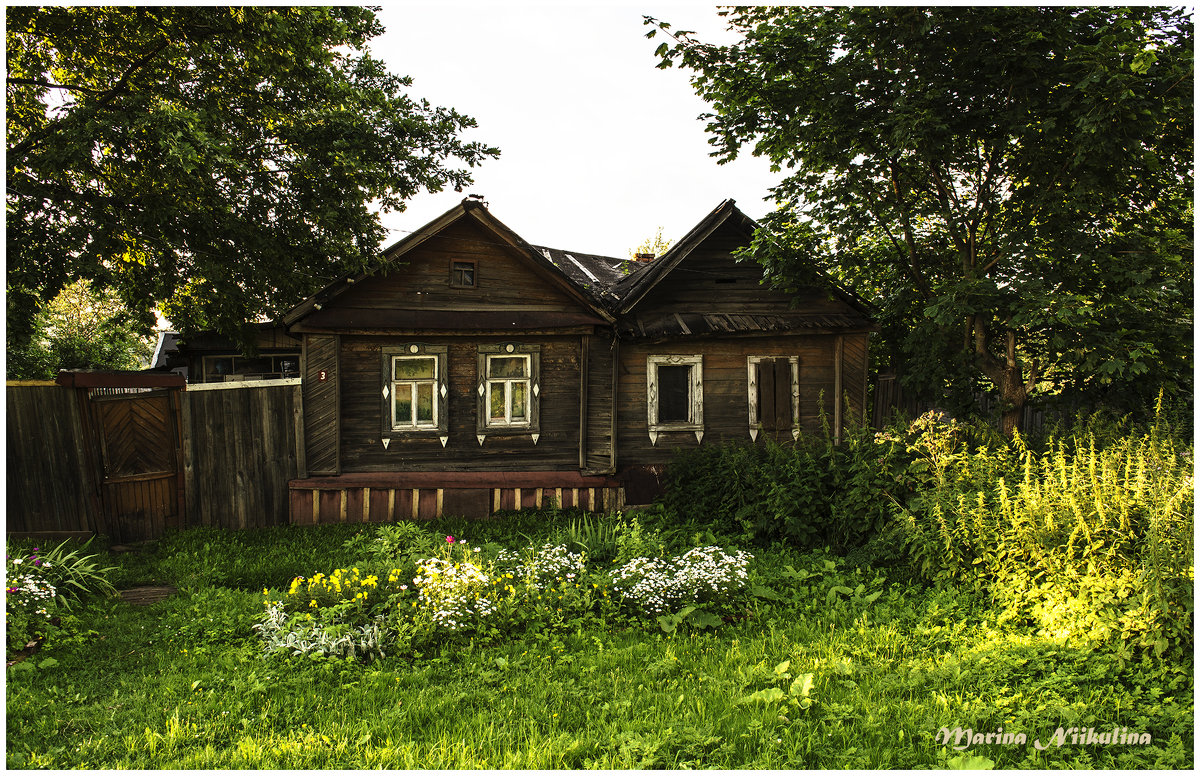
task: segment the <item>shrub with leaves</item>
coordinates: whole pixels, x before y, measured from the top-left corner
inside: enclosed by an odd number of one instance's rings
[[[112,595],[116,592],[105,576],[112,569],[101,569],[93,560],[95,556],[81,554],[86,546],[72,550],[67,549],[68,540],[49,550],[33,547],[29,553],[6,546],[6,640],[10,648],[21,649],[30,641],[46,636],[53,628],[53,624],[58,614],[70,610],[76,603],[96,595]]]

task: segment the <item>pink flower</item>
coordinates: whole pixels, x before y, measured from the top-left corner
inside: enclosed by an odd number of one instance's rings
[[[453,536],[448,535],[446,538],[446,542],[449,544],[454,544],[455,540]]]

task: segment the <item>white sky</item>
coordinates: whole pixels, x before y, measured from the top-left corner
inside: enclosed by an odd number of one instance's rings
[[[412,77],[411,95],[474,117],[480,126],[463,137],[499,147],[501,156],[474,169],[475,185],[461,193],[422,194],[410,201],[406,212],[383,214],[383,225],[391,230],[388,244],[423,226],[472,193],[484,195],[491,213],[532,244],[624,258],[661,226],[667,239],[677,240],[726,198],[734,198],[745,214],[758,219],[770,209],[763,198],[782,175],[770,173],[767,161],[746,155],[725,166],[715,163],[700,114],[708,109],[688,84],[688,70],[658,70],[653,52],[664,36],[646,40],[643,14],[669,22],[673,29],[696,30],[704,41],[729,39],[715,6],[666,2],[617,3],[403,2],[388,4],[377,14],[387,32],[371,42],[371,50],[395,73]]]

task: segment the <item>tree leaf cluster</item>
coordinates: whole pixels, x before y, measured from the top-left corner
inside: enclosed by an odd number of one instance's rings
[[[714,108],[706,117],[714,156],[725,162],[746,151],[766,158],[786,177],[771,191],[780,208],[768,216],[750,252],[782,288],[810,282],[819,268],[878,305],[890,358],[908,370],[908,385],[936,400],[952,385],[982,384],[996,389],[1014,413],[1034,393],[1123,391],[1148,379],[1181,391],[1190,385],[1193,110],[1193,28],[1185,12],[1161,8],[755,7],[721,11],[741,40],[728,45],[708,44],[648,17],[647,23],[673,37],[659,48],[660,65],[691,69],[694,90]]]
[[[376,210],[396,210],[420,190],[460,189],[471,181],[469,170],[499,151],[459,137],[476,124],[469,116],[409,95],[410,79],[392,74],[366,47],[382,30],[372,9],[363,7],[31,7],[8,8],[6,38],[8,323],[9,345],[31,338],[33,311],[71,281],[85,279],[115,290],[148,329],[152,305],[161,304],[183,332],[210,327],[238,337],[247,322],[275,315],[347,271],[364,269],[377,259],[384,234]]]

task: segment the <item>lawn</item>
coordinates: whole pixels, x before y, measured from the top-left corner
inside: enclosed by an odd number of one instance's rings
[[[653,512],[644,516],[637,540],[669,555],[712,544],[752,554],[743,584],[681,617],[647,615],[622,604],[609,576],[616,563],[597,551],[581,581],[596,580],[596,597],[561,608],[549,602],[527,617],[501,612],[511,626],[449,632],[436,630],[371,660],[264,652],[264,639],[256,629],[268,602],[285,599],[294,578],[372,565],[381,526],[282,528],[233,533],[200,529],[173,534],[139,553],[100,557],[118,588],[155,583],[179,587],[168,599],[140,608],[109,597],[76,606],[65,627],[28,658],[7,669],[7,768],[722,768],[1189,768],[1193,766],[1193,667],[1190,659],[1105,648],[1009,619],[991,597],[967,584],[931,586],[903,568],[880,568],[823,550],[800,551],[776,541],[762,546],[694,524],[681,528]],[[483,554],[588,539],[571,515],[547,512],[476,522],[449,520],[420,524],[425,539],[484,547]]]

